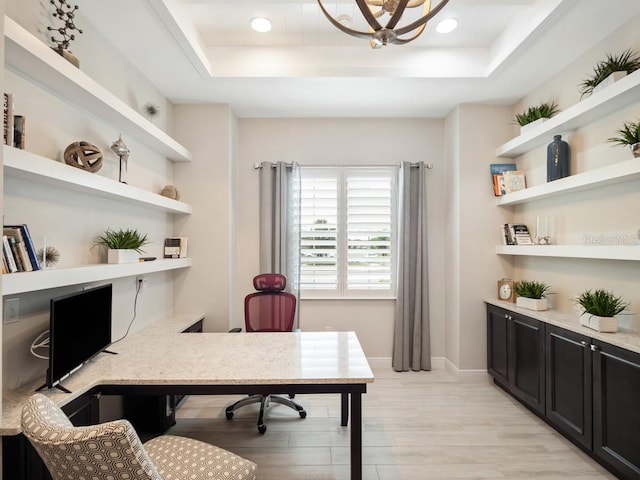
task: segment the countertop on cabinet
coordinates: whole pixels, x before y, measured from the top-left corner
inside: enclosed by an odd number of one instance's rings
[[[495,299],[485,299],[485,303],[499,307],[527,317],[533,318],[548,324],[557,326],[586,336],[636,353],[640,353],[640,332],[622,329],[615,333],[602,333],[580,325],[579,320],[579,314],[574,311],[560,311],[556,310],[534,311],[517,306],[515,303],[502,301]]]

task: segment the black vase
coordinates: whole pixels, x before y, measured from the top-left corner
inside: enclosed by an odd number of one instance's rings
[[[547,181],[553,181],[570,175],[569,166],[569,144],[561,139],[561,135],[554,135],[554,141],[549,144],[547,150]]]

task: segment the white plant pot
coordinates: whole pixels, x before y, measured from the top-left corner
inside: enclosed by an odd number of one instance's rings
[[[579,320],[580,324],[591,329],[595,330],[599,332],[612,333],[617,332],[618,326],[617,317],[603,317],[587,314],[589,313],[585,313],[581,315]]]
[[[516,305],[524,308],[536,311],[542,311],[547,310],[547,298],[535,299],[524,297],[516,297]]]
[[[627,76],[627,71],[618,71],[614,72],[593,88],[592,94],[595,94],[613,84],[617,81]]]
[[[140,254],[136,250],[130,249],[108,249],[108,264],[135,263],[139,261]]]
[[[548,118],[540,118],[536,120],[525,125],[520,127],[520,134],[522,135],[538,126],[542,123],[548,120]]]

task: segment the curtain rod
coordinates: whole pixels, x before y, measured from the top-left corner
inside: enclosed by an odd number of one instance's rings
[[[379,165],[368,164],[363,165],[316,165],[319,167],[366,167],[378,167],[401,166],[398,164],[389,165],[385,165],[377,164]],[[427,162],[418,162],[416,163],[411,163],[410,165],[412,168],[417,167],[422,163],[426,169],[433,169],[434,166],[433,163]],[[254,163],[253,168],[255,170],[259,170],[262,168],[262,164],[258,163]],[[285,163],[285,167],[291,167],[293,163]],[[275,168],[276,165],[273,162],[270,167]]]

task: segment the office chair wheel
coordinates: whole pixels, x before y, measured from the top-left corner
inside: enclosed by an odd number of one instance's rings
[[[306,418],[307,414],[305,410],[301,410],[300,412],[299,410],[299,414],[300,418]]]
[[[265,424],[259,424],[258,426],[258,430],[260,434],[264,434],[266,432],[267,428]]]
[[[227,420],[231,420],[234,416],[234,412],[232,411],[226,411],[226,416]]]

